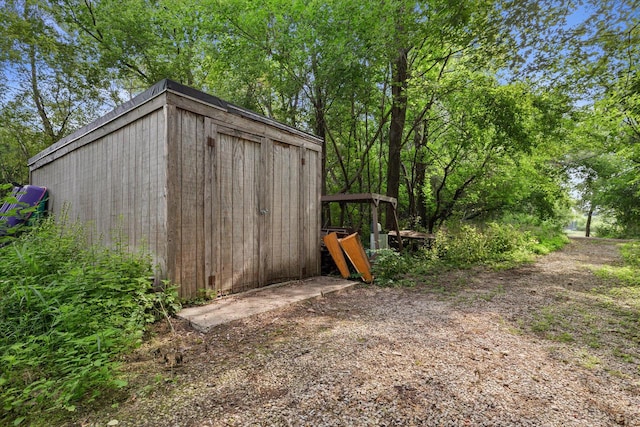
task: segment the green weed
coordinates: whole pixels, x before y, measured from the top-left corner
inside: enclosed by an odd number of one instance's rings
[[[584,350],[580,350],[577,355],[578,359],[580,365],[588,369],[595,369],[599,367],[602,363],[599,357],[591,354]]]
[[[17,423],[40,410],[75,410],[77,402],[94,399],[107,389],[117,389],[127,385],[127,380],[118,374],[118,356],[140,344],[146,325],[178,308],[177,296],[172,288],[159,293],[153,292],[151,260],[147,255],[129,252],[124,244],[111,249],[96,245],[90,246],[81,227],[60,225],[49,219],[28,231],[0,250],[0,371],[0,402],[3,412],[0,421],[12,420]]]
[[[545,253],[559,248],[568,242],[568,238],[559,230],[543,229],[537,232],[530,230],[523,231],[511,224],[488,223],[481,227],[467,224],[438,231],[432,247],[415,253],[406,253],[400,254],[391,250],[378,251],[373,266],[377,284],[385,286],[414,286],[421,283],[428,284],[432,276],[454,268],[469,268],[476,265],[488,265],[495,269],[511,268],[519,264],[532,261],[536,253]]]

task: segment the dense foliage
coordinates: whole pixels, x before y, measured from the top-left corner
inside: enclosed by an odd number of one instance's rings
[[[535,226],[527,225],[528,230],[523,230],[523,224],[490,222],[483,227],[466,224],[453,228],[442,228],[436,234],[431,246],[418,252],[406,252],[402,254],[391,250],[382,250],[377,253],[373,266],[376,283],[383,285],[395,285],[412,286],[422,283],[428,283],[428,276],[452,268],[467,268],[480,265],[492,266],[494,268],[507,268],[516,264],[533,260],[535,255],[548,253],[559,249],[569,242],[559,222],[541,222]]]
[[[176,309],[176,295],[170,288],[163,292],[153,292],[150,278],[152,271],[150,259],[145,255],[129,253],[123,245],[108,249],[100,245],[88,246],[82,229],[74,226],[57,225],[50,219],[22,234],[0,250],[0,403],[3,415],[0,420],[14,419],[19,422],[28,413],[44,408],[73,410],[79,398],[92,399],[108,388],[125,386],[127,382],[117,374],[118,356],[138,345],[148,324]]]
[[[399,198],[401,221],[433,231],[450,219],[495,220],[505,212],[529,214],[542,219],[556,216],[566,209],[570,186],[579,194],[581,210],[613,216],[619,234],[637,234],[638,213],[638,14],[634,0],[561,2],[547,0],[505,1],[394,0],[390,1],[300,0],[113,1],[39,0],[27,2],[8,0],[0,12],[0,61],[5,77],[0,105],[0,182],[27,180],[26,160],[52,142],[164,77],[174,79],[319,135],[326,140],[322,183],[324,192],[380,192]]]

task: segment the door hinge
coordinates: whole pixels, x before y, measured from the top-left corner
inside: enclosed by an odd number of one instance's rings
[[[214,275],[210,275],[208,278],[208,285],[209,289],[215,289],[215,285],[216,279],[215,281],[216,276]]]
[[[304,157],[302,158],[301,159],[301,164],[304,166],[306,163],[306,161]]]
[[[215,138],[210,136],[208,137],[207,138],[207,145],[210,147],[214,147],[215,143]]]

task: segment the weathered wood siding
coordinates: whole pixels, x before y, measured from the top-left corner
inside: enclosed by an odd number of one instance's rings
[[[207,290],[221,295],[238,292],[285,280],[319,275],[319,233],[320,227],[319,206],[320,190],[319,186],[320,148],[318,144],[307,143],[292,135],[202,104],[181,98],[172,98],[168,110],[168,269],[170,278],[180,285],[182,297],[197,297]]]
[[[139,248],[149,250],[154,256],[161,273],[165,269],[166,249],[166,196],[165,116],[163,108],[157,108],[142,117],[132,116],[123,117],[109,124],[110,132],[86,135],[74,143],[75,147],[60,155],[53,161],[31,171],[31,183],[46,186],[50,191],[50,210],[57,215],[66,214],[69,220],[78,220],[86,223],[92,239],[102,239],[107,245],[117,240],[127,243],[134,249]]]
[[[67,205],[69,218],[87,222],[97,236],[112,245],[117,234],[132,247],[150,250],[158,266],[157,279],[167,278],[179,285],[180,296],[187,299],[196,298],[208,291],[224,294],[239,292],[281,281],[320,274],[320,200],[321,144],[317,138],[174,83],[163,85],[158,83],[137,100],[133,100],[30,159],[31,183],[49,187],[52,212],[60,214]]]

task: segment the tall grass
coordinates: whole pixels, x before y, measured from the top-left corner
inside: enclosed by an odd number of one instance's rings
[[[122,387],[127,383],[118,373],[118,356],[138,345],[147,326],[161,315],[161,307],[177,308],[177,297],[172,289],[157,293],[152,291],[152,263],[147,255],[129,252],[124,244],[111,249],[97,245],[88,245],[82,227],[66,226],[47,219],[0,249],[0,404],[3,410],[0,421],[12,420],[17,425],[29,414],[45,410],[65,409],[73,411],[77,402],[93,399],[107,389]]]

